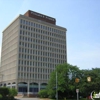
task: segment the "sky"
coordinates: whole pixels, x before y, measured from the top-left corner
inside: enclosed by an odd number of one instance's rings
[[[69,64],[75,65],[81,69],[85,69],[100,68],[100,0],[0,0],[0,11],[1,9],[0,16],[0,48],[2,48],[2,32],[16,17],[20,14],[24,14],[27,10],[31,10],[37,12],[50,16],[56,18],[56,24],[59,26],[65,27],[67,30],[66,36],[67,44],[67,60]],[[1,49],[0,51],[1,53]]]

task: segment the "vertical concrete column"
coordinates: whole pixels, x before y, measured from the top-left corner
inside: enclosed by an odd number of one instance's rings
[[[18,89],[18,82],[16,82],[15,89],[19,90]]]
[[[29,89],[29,85],[30,85],[28,80],[27,87],[27,93],[28,97],[30,93]]]
[[[10,88],[12,88],[12,82],[10,85]]]
[[[39,81],[38,86],[38,91],[40,91],[40,87],[41,83]]]
[[[16,81],[15,89],[17,89],[18,93],[19,96],[19,90],[18,81]]]

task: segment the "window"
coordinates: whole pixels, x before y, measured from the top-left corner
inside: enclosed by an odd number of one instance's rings
[[[30,65],[31,67],[32,63],[30,60]]]
[[[30,22],[27,23],[30,25]]]
[[[26,73],[24,73],[24,77],[26,77]]]
[[[22,28],[22,25],[20,25],[20,28]]]
[[[23,36],[25,34],[24,30],[23,32]]]
[[[21,67],[21,71],[23,71],[23,67]]]
[[[18,73],[18,77],[20,77],[20,73]]]
[[[32,69],[30,66],[30,71],[31,73]]]
[[[18,71],[20,71],[20,66],[18,66]]]
[[[26,71],[26,67],[24,67],[24,71]]]
[[[35,22],[33,26],[35,27],[36,23],[35,25]]]
[[[40,28],[40,25],[37,26]]]
[[[41,24],[41,28],[42,30],[42,26]]]
[[[23,21],[21,18],[20,22],[22,23]]]
[[[29,65],[29,61],[27,61],[27,65]]]
[[[27,71],[29,71],[29,67],[27,67]]]
[[[26,29],[27,31],[27,27],[26,25]]]
[[[34,67],[32,71],[34,72]]]
[[[34,75],[33,73],[33,77],[34,79]]]
[[[27,72],[27,77],[29,77],[29,74]]]
[[[28,24],[27,20],[26,22],[26,26]]]
[[[25,66],[26,65],[26,61],[24,61]]]
[[[20,61],[19,59],[19,63],[20,65]]]
[[[22,30],[20,30],[20,34],[22,34]]]
[[[23,59],[21,64],[23,65]]]
[[[21,20],[23,21],[20,23],[25,24],[25,20]]]
[[[30,73],[30,77],[31,79],[31,75]]]
[[[33,26],[33,23],[31,21],[31,26]]]

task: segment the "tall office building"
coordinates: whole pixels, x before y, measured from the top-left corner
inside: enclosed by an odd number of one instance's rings
[[[2,46],[1,59],[0,78],[0,86],[5,86],[18,89],[19,94],[21,92],[32,94],[37,94],[37,92],[41,89],[45,88],[45,87],[47,84],[51,72],[55,70],[55,66],[58,64],[61,64],[67,62],[66,47],[66,28],[61,27],[56,25],[56,19],[39,13],[32,11],[28,10],[24,15],[19,15],[3,32]]]

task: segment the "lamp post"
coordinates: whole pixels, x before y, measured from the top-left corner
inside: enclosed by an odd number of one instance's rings
[[[56,73],[56,100],[58,100],[58,90],[57,92],[58,84],[57,80],[58,82],[57,77],[57,70]]]
[[[79,89],[76,89],[77,96],[77,100],[79,100]],[[75,81],[77,83],[79,83],[79,78],[76,78]]]

